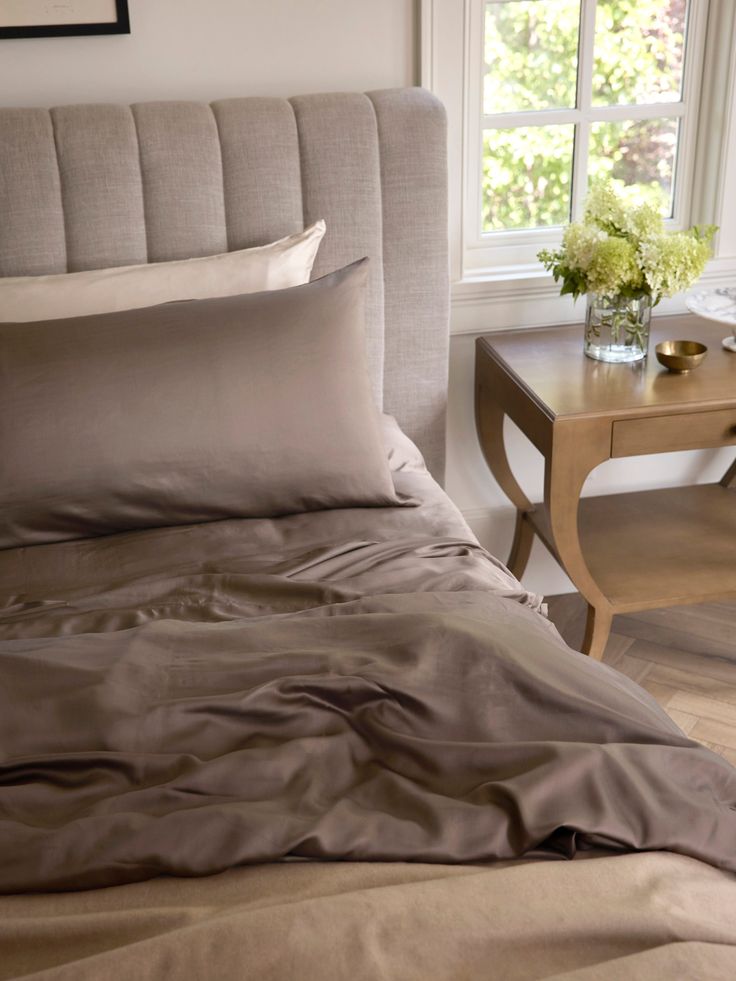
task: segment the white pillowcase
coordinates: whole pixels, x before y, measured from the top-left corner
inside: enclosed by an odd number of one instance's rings
[[[143,308],[170,301],[211,298],[287,288],[308,283],[319,245],[325,233],[325,221],[319,220],[304,231],[266,245],[227,253],[190,259],[41,276],[0,278],[0,323],[15,323],[57,319]]]

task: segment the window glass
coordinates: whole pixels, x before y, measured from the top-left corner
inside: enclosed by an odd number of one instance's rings
[[[564,224],[570,219],[570,211],[574,125],[534,126],[486,130],[483,135],[482,182],[482,226],[484,233],[503,229],[526,229]]]
[[[575,106],[576,93],[578,34],[580,13],[580,0],[557,0],[553,3],[542,0],[491,0],[485,4],[484,73],[483,103],[485,114],[514,112]]]
[[[681,95],[688,0],[598,0],[596,8],[594,56],[592,91],[593,105],[631,105],[679,101]]]
[[[591,125],[588,167],[589,179],[607,176],[637,188],[638,196],[660,206],[665,217],[671,217],[673,209],[673,183],[679,124],[677,119],[655,119],[651,120],[616,122],[596,122]]]

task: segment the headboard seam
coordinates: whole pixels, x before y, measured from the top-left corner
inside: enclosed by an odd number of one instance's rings
[[[228,210],[226,204],[225,172],[224,167],[224,161],[222,149],[222,136],[217,115],[214,110],[212,103],[208,103],[208,108],[213,118],[217,135],[217,142],[219,154],[222,188],[223,200],[223,206],[225,229],[225,235],[228,251],[232,250],[232,242],[231,227],[228,221]]]
[[[135,105],[130,105],[129,109],[133,123],[133,127],[135,135],[141,182],[141,194],[144,223],[143,229],[146,249],[146,260],[148,263],[150,254],[148,235],[148,216],[146,194],[146,186],[144,181],[142,151],[138,129],[138,124],[135,109]]]
[[[48,110],[55,150],[55,159],[56,167],[59,179],[59,190],[61,202],[62,224],[64,235],[64,245],[65,257],[64,262],[67,273],[69,270],[69,237],[68,230],[67,209],[65,203],[65,184],[60,164],[59,144],[57,137],[57,132],[54,109]]]
[[[306,225],[304,212],[305,204],[305,172],[303,154],[302,136],[298,121],[296,110],[291,99],[285,100],[289,106],[294,122],[297,139],[298,153],[299,184],[300,188],[301,202],[302,226]]]

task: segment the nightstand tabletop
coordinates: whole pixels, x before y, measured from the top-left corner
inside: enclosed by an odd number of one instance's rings
[[[479,342],[551,420],[572,416],[629,415],[654,415],[677,408],[683,411],[733,406],[736,402],[736,354],[723,349],[722,339],[730,335],[730,326],[689,315],[653,318],[649,358],[633,364],[609,364],[591,360],[583,355],[583,325],[509,331],[484,335]],[[708,354],[700,367],[686,374],[672,374],[658,363],[654,349],[656,344],[667,339],[693,339],[708,345]]]

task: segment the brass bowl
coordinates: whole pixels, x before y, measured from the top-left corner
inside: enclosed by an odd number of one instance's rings
[[[685,373],[699,366],[707,354],[707,346],[699,342],[687,340],[669,340],[657,344],[655,349],[657,360],[670,371],[674,373]]]

